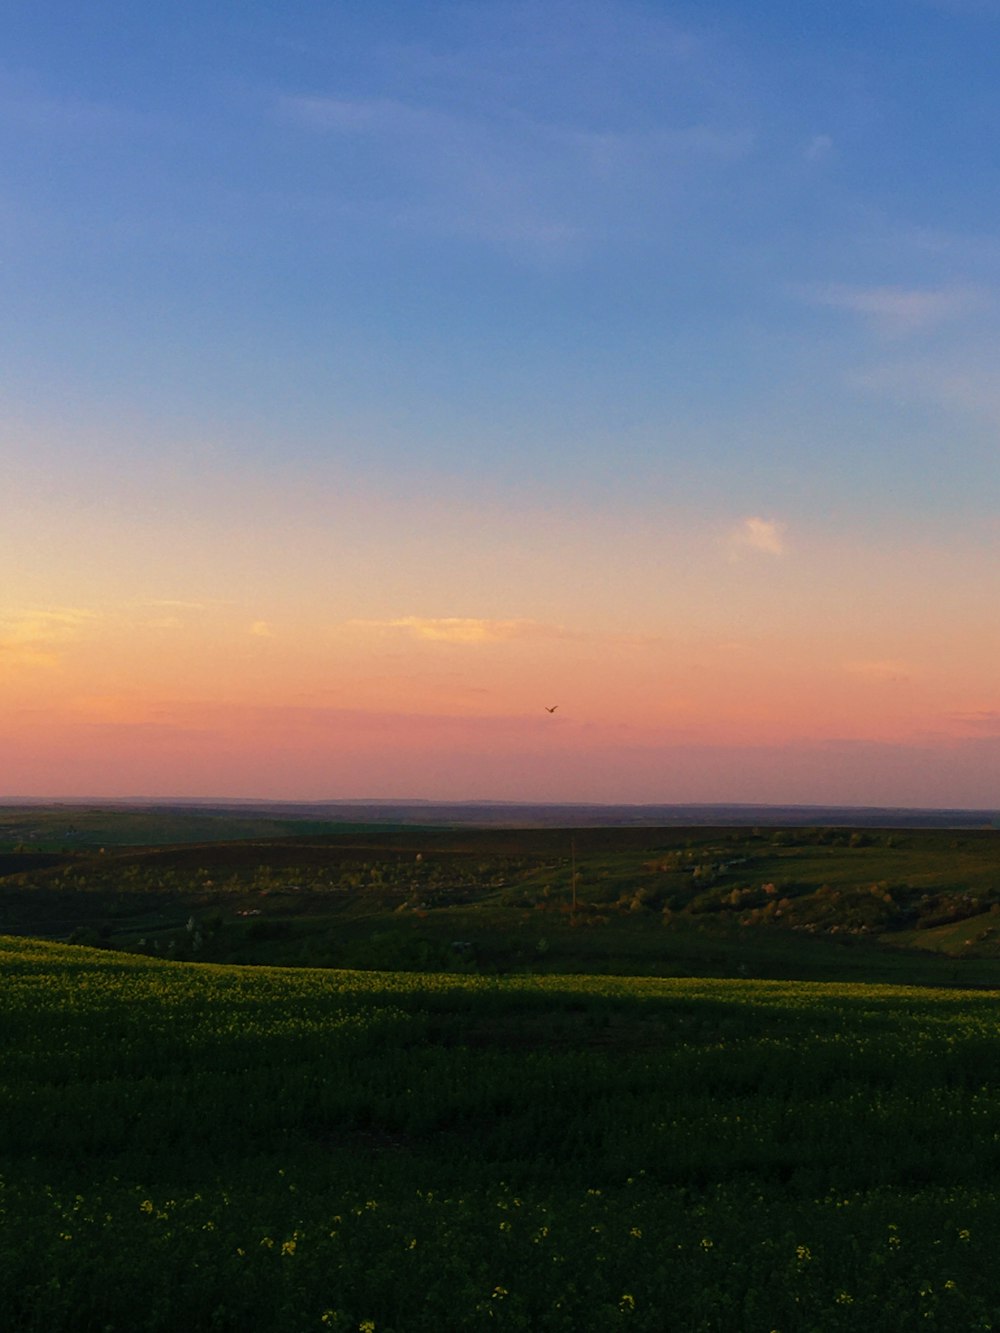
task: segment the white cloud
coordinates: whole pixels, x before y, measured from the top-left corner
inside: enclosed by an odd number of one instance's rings
[[[983,306],[983,295],[974,289],[959,287],[931,289],[920,289],[889,286],[862,287],[839,284],[827,284],[802,289],[801,294],[814,304],[857,314],[869,320],[880,332],[889,336],[899,336],[928,330]]]
[[[384,135],[396,138],[452,133],[457,130],[460,122],[445,114],[409,105],[396,99],[380,98],[349,98],[317,96],[313,97],[286,97],[279,100],[279,108],[282,112],[314,129],[346,134]]]
[[[716,105],[718,98],[705,84],[678,94],[660,123],[638,127],[601,119],[585,96],[558,120],[537,114],[525,69],[510,66],[511,52],[495,77],[512,85],[501,98],[467,82],[466,69],[459,97],[446,67],[401,96],[285,95],[274,104],[277,117],[324,138],[336,154],[340,142],[358,143],[371,167],[366,178],[380,183],[372,215],[395,226],[472,238],[549,258],[574,259],[614,226],[627,225],[631,235],[642,218],[662,229],[665,203],[691,195],[699,171],[715,173],[750,150],[753,138],[730,107]],[[689,63],[688,54],[662,53],[668,68]],[[545,61],[535,77],[547,80],[551,74]],[[605,64],[605,55],[593,49],[587,58]],[[492,61],[484,51],[469,59]]]
[[[827,134],[819,134],[812,137],[804,152],[807,161],[820,161],[830,156],[834,147],[833,139]]]
[[[730,550],[734,557],[745,551],[757,552],[773,556],[782,556],[785,552],[784,525],[778,522],[755,516],[745,518],[730,535]]]
[[[19,666],[55,665],[59,660],[62,648],[80,632],[84,626],[96,618],[92,611],[79,608],[62,608],[55,610],[37,610],[22,612],[0,618],[0,664]]]
[[[426,642],[443,642],[473,646],[495,643],[532,640],[557,640],[577,643],[612,645],[624,648],[647,649],[663,644],[662,638],[654,634],[611,632],[572,629],[525,618],[499,619],[467,617],[434,617],[407,616],[386,620],[355,619],[347,622],[347,629],[402,634]]]
[[[378,201],[378,215],[400,228],[464,236],[548,255],[576,254],[583,238],[578,209],[566,207],[560,192],[572,164],[578,193],[587,174],[583,169],[587,153],[579,144],[553,144],[546,128],[523,114],[509,113],[503,116],[457,113],[397,98],[285,97],[278,104],[279,114],[309,129],[337,139],[364,140],[366,152],[389,192]]]
[[[354,627],[378,630],[400,631],[420,640],[474,645],[528,638],[551,638],[568,637],[566,631],[528,619],[511,619],[507,620],[465,617],[429,617],[407,616],[388,620],[357,620],[349,622]]]

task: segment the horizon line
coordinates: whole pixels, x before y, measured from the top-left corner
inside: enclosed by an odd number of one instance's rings
[[[82,805],[123,806],[191,805],[196,806],[368,806],[481,807],[593,809],[748,810],[884,811],[888,812],[990,814],[1000,814],[1000,806],[961,806],[819,802],[673,801],[602,801],[469,798],[385,797],[346,797],[324,798],[209,796],[56,796],[0,795],[0,806]]]

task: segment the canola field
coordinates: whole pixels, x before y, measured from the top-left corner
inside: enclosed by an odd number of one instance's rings
[[[808,983],[330,972],[184,964],[9,938],[0,939],[0,1005],[4,1047],[0,1104],[0,1299],[6,1328],[84,1333],[266,1329],[281,1333],[421,1333],[425,1330],[646,1330],[658,1333],[810,1333],[829,1330],[1000,1330],[1000,994]]]

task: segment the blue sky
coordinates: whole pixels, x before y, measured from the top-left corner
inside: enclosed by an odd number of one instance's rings
[[[835,602],[873,570],[869,595],[911,617],[872,660],[896,662],[936,618],[955,635],[947,587],[979,586],[961,632],[975,638],[994,591],[997,535],[998,323],[998,172],[1000,4],[974,0],[818,4],[488,3],[90,4],[11,1],[0,51],[0,207],[4,460],[13,517],[0,551],[13,575],[7,615],[81,599],[85,571],[102,605],[148,576],[158,595],[248,596],[265,584],[258,548],[281,536],[272,598],[321,604],[320,568],[371,545],[351,613],[385,618],[479,616],[475,586],[455,566],[478,567],[488,614],[543,613],[585,617],[584,600],[556,552],[561,542],[594,587],[594,613],[638,634],[665,586],[664,615],[690,628],[714,617],[695,609],[719,584],[696,534],[772,555],[718,602],[764,610],[779,597],[782,644],[820,633],[809,598]],[[321,532],[325,512],[343,547],[302,535]],[[488,571],[499,560],[511,571],[505,593]],[[973,656],[985,662],[993,642],[977,638]],[[644,572],[622,563],[631,544]]]

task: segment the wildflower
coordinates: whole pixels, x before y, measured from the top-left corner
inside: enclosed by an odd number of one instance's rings
[[[713,1246],[714,1242],[708,1237],[704,1237],[700,1242],[700,1247],[706,1251],[710,1250]]]
[[[800,1245],[796,1247],[796,1258],[801,1263],[811,1262],[812,1258],[811,1251],[808,1246]]]
[[[634,1226],[630,1228],[629,1235],[634,1238],[642,1238],[642,1231],[638,1226]]]
[[[368,1319],[363,1319],[359,1325],[359,1333],[375,1333],[376,1326],[374,1320]]]
[[[944,1284],[944,1290],[955,1290],[957,1285],[955,1281],[951,1279],[947,1279]]]
[[[154,1206],[151,1200],[145,1199],[139,1206],[140,1210],[150,1215],[154,1210]]]
[[[500,1285],[494,1287],[492,1294],[492,1299],[498,1300],[502,1300],[509,1294],[508,1289]]]
[[[619,1301],[619,1310],[623,1313],[630,1313],[634,1311],[635,1307],[635,1297],[630,1293],[623,1293]]]
[[[296,1248],[296,1239],[290,1239],[283,1242],[281,1248],[280,1254],[284,1257],[294,1255]]]
[[[963,1228],[958,1230],[958,1237],[960,1241],[967,1242],[971,1239],[971,1234],[970,1229]]]
[[[835,1298],[836,1303],[840,1305],[849,1305],[854,1303],[854,1297],[842,1289]]]

